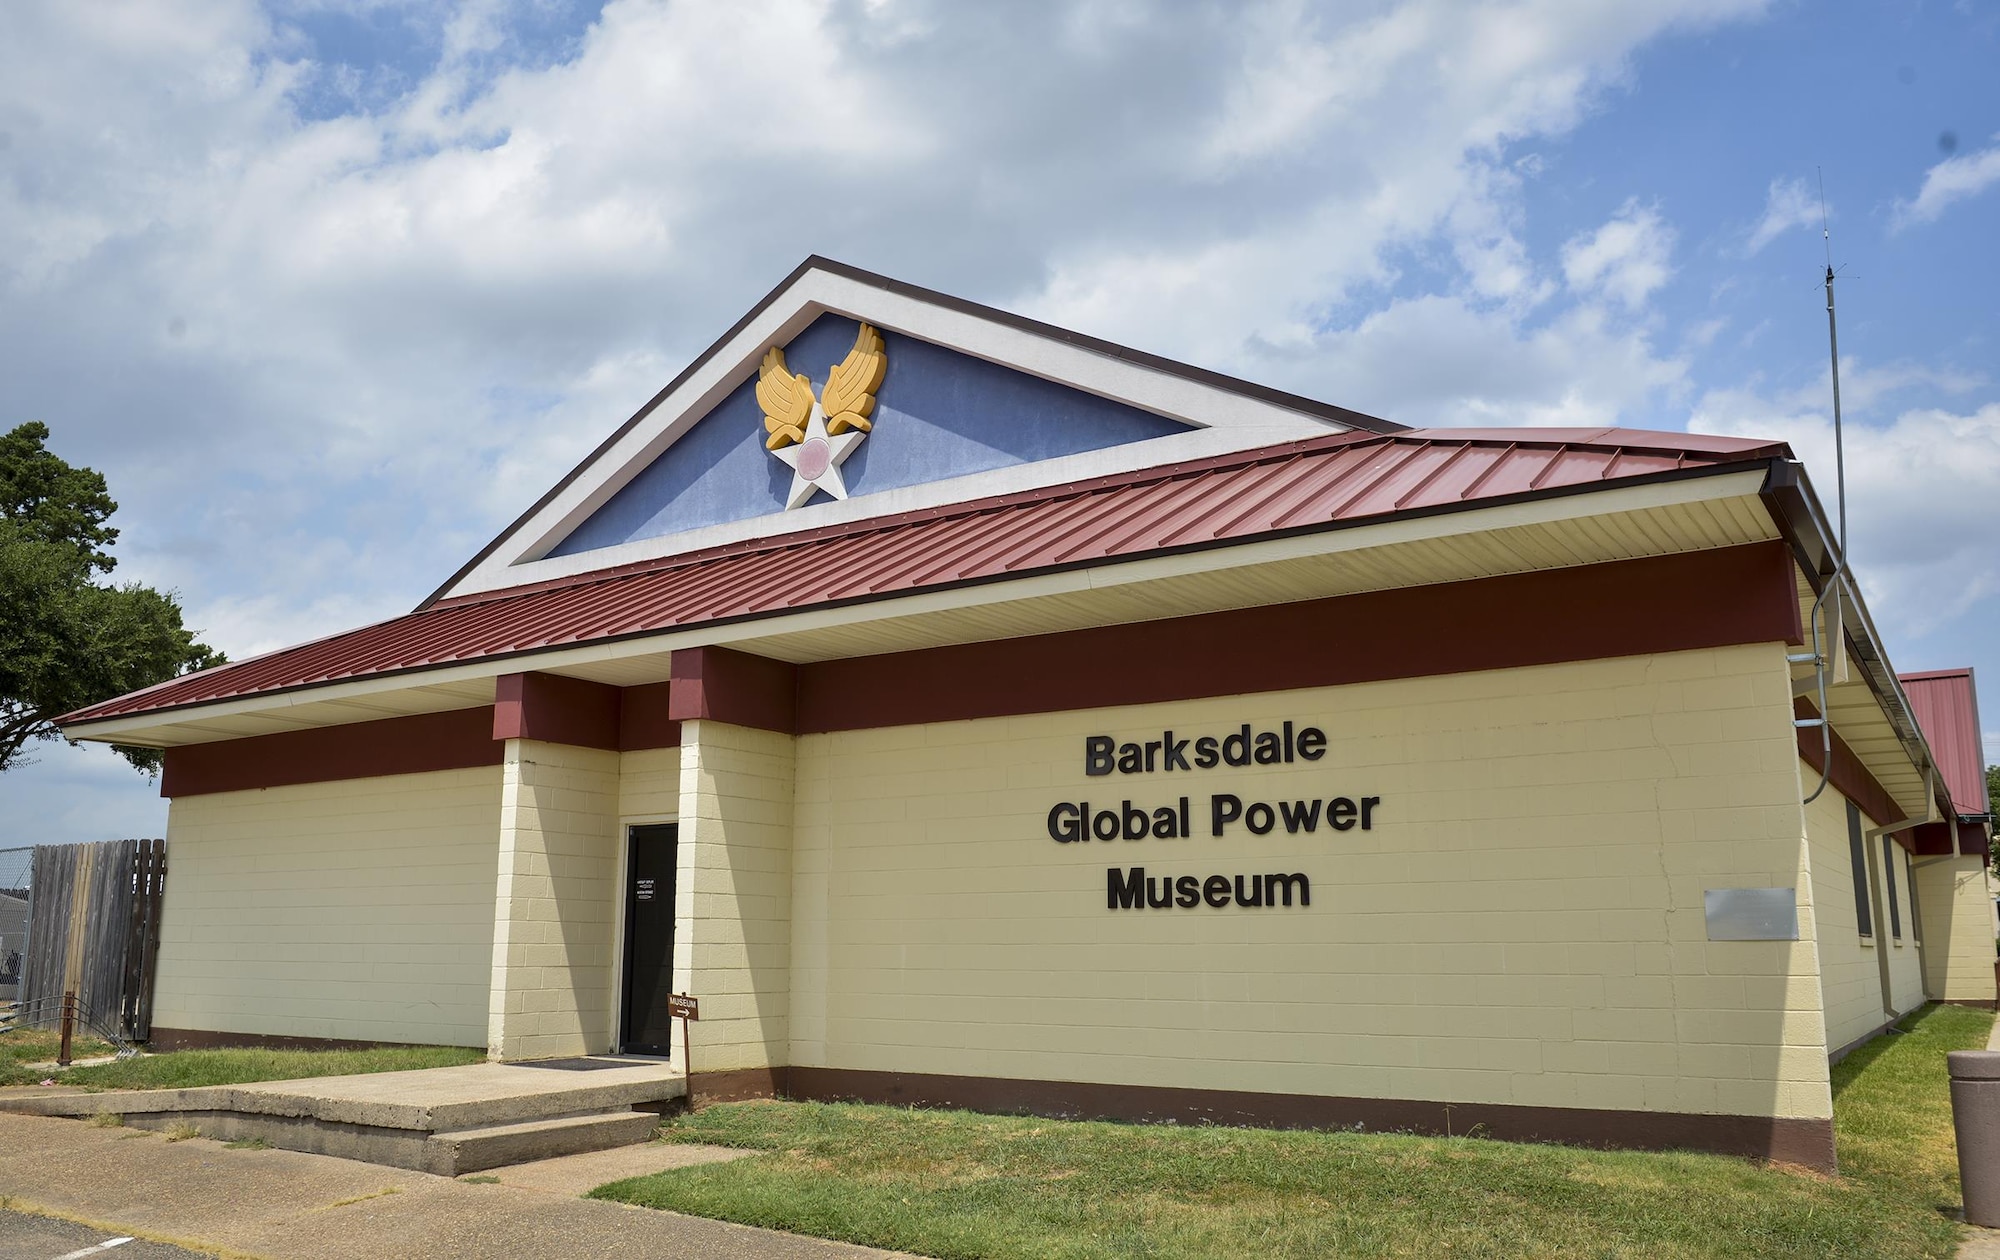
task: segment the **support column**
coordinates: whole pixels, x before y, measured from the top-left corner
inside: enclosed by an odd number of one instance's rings
[[[607,1052],[615,1035],[612,984],[619,847],[618,693],[616,689],[545,675],[514,675],[499,680],[494,737],[505,740],[488,1040],[489,1057],[503,1061]]]
[[[707,1096],[772,1092],[782,1085],[781,1072],[789,1063],[790,956],[796,676],[793,666],[727,649],[703,648],[674,652],[669,716],[680,722],[682,757],[676,947],[676,986],[700,999],[702,1019],[692,1027],[697,1076],[718,1075]]]
[[[768,1093],[777,1083],[762,1071],[784,1068],[789,1060],[790,941],[794,736],[711,720],[683,722],[677,898],[676,986],[701,1000],[701,1020],[693,1025],[693,1061],[698,1073],[750,1073],[750,1077],[724,1089],[731,1093]]]

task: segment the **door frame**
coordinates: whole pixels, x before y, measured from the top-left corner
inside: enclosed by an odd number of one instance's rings
[[[625,974],[628,949],[626,913],[631,845],[631,831],[634,827],[680,823],[679,814],[643,814],[619,817],[617,830],[615,876],[613,887],[612,953],[609,995],[612,1051],[619,1054],[631,1054],[625,1042]],[[682,945],[684,924],[675,908],[673,972],[677,983],[682,971]],[[678,837],[676,847],[676,904],[682,874]],[[652,1059],[661,1056],[641,1055]]]

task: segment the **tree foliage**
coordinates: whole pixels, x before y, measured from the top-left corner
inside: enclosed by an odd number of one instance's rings
[[[1991,858],[1996,871],[2000,871],[2000,764],[1986,768],[1986,782],[1988,793],[1989,824],[1992,837],[1990,841]]]
[[[176,597],[137,583],[103,584],[96,579],[116,566],[109,550],[119,533],[106,523],[116,508],[101,473],[69,464],[47,449],[48,427],[31,421],[0,437],[0,611],[0,772],[16,765],[31,742],[58,737],[55,719],[71,711],[225,660],[186,629]],[[139,768],[150,771],[159,765],[157,751],[122,747],[117,750]]]

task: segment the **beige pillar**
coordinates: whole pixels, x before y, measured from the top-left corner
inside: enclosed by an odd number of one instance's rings
[[[1996,997],[1993,911],[1982,861],[1978,855],[1916,857],[1917,907],[1922,919],[1927,992],[1937,999],[1954,1002],[1992,1003]]]
[[[696,1074],[785,1066],[788,1059],[788,1038],[794,736],[702,718],[683,722],[677,893],[676,987],[700,1000],[702,1017],[692,1028]]]
[[[507,740],[503,776],[488,1045],[490,1058],[512,1060],[606,1052],[615,1034],[612,984],[619,847],[618,823],[620,758],[618,752],[522,739]]]

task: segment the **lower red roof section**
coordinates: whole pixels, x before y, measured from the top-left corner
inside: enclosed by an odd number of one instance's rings
[[[1993,808],[1988,796],[1980,723],[1973,670],[1969,667],[1898,675],[1919,725],[1930,746],[1953,803],[1959,814],[1984,814]]]
[[[403,617],[174,680],[72,713],[60,720],[69,726],[424,669],[713,625],[1348,525],[1738,467],[1791,455],[1784,443],[1619,429],[1524,430],[1413,430],[1391,435],[1349,433],[989,499],[725,546],[545,583],[442,600]]]

